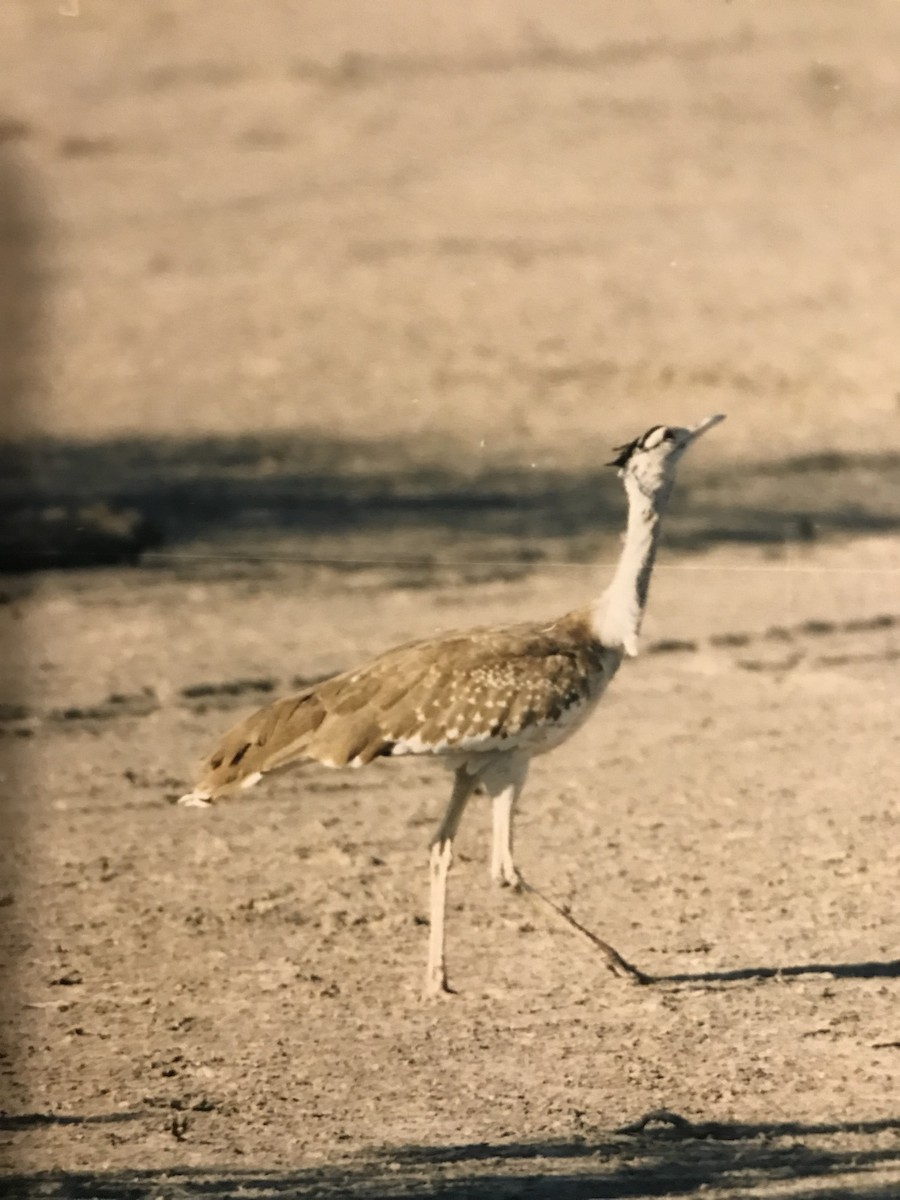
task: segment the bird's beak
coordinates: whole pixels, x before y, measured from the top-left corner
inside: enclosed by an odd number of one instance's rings
[[[693,426],[688,429],[689,438],[686,440],[690,443],[714,426],[725,420],[725,414],[714,414],[703,419]]]

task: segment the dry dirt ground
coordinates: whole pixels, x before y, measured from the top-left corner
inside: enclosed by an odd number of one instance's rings
[[[871,0],[435,5],[413,0],[190,4],[7,0],[0,17],[4,504],[134,506],[157,526],[161,545],[137,566],[7,577],[0,588],[0,751],[3,755],[3,1193],[19,1200],[348,1197],[674,1197],[896,1200],[900,1193],[897,759],[900,748],[900,453],[897,449],[900,303],[900,7]],[[645,654],[624,668],[594,721],[564,749],[535,763],[517,827],[523,875],[654,978],[639,988],[609,976],[590,944],[533,900],[489,885],[485,805],[466,815],[450,889],[449,948],[454,997],[423,1004],[428,839],[449,781],[429,762],[384,763],[360,773],[294,772],[208,812],[174,807],[197,759],[230,721],[272,695],[433,629],[559,613],[593,593],[615,554],[623,497],[600,465],[611,445],[659,420],[690,420],[713,410],[730,416],[684,463],[645,627]]]

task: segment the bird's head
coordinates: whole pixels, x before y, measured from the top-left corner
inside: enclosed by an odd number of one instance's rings
[[[725,419],[723,414],[717,414],[705,418],[691,427],[656,425],[639,437],[624,445],[616,448],[616,457],[607,465],[616,466],[626,486],[636,485],[640,492],[651,499],[666,493],[674,478],[676,466],[686,449],[706,431]]]

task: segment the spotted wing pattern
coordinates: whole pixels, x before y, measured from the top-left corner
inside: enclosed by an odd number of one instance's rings
[[[384,755],[478,753],[522,747],[532,754],[557,742],[579,723],[609,681],[619,661],[591,635],[586,613],[573,613],[550,625],[530,624],[446,634],[393,648],[361,668],[340,674],[266,706],[230,730],[205,764],[193,796],[212,798],[253,782],[261,775],[304,758],[333,766],[360,766]]]

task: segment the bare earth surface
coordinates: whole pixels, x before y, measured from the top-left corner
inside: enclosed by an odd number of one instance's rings
[[[418,0],[255,5],[13,1],[0,14],[0,198],[3,259],[3,505],[132,507],[155,524],[160,544],[136,566],[6,577],[0,584],[0,752],[3,756],[2,1193],[19,1200],[349,1197],[677,1197],[896,1200],[900,1195],[900,810],[900,510],[897,389],[900,376],[900,9],[892,2],[541,4],[427,5]],[[625,503],[604,462],[610,446],[658,421],[689,421],[718,410],[730,417],[683,463],[638,660],[626,664],[594,720],[565,748],[535,763],[519,816],[517,857],[526,879],[654,978],[641,988],[610,976],[590,943],[532,899],[490,885],[486,803],[468,812],[450,885],[449,954],[454,997],[424,1004],[428,840],[450,786],[438,765],[410,760],[344,773],[306,768],[206,812],[173,806],[216,735],[253,706],[404,639],[446,628],[558,614],[593,595],[613,562]]]

